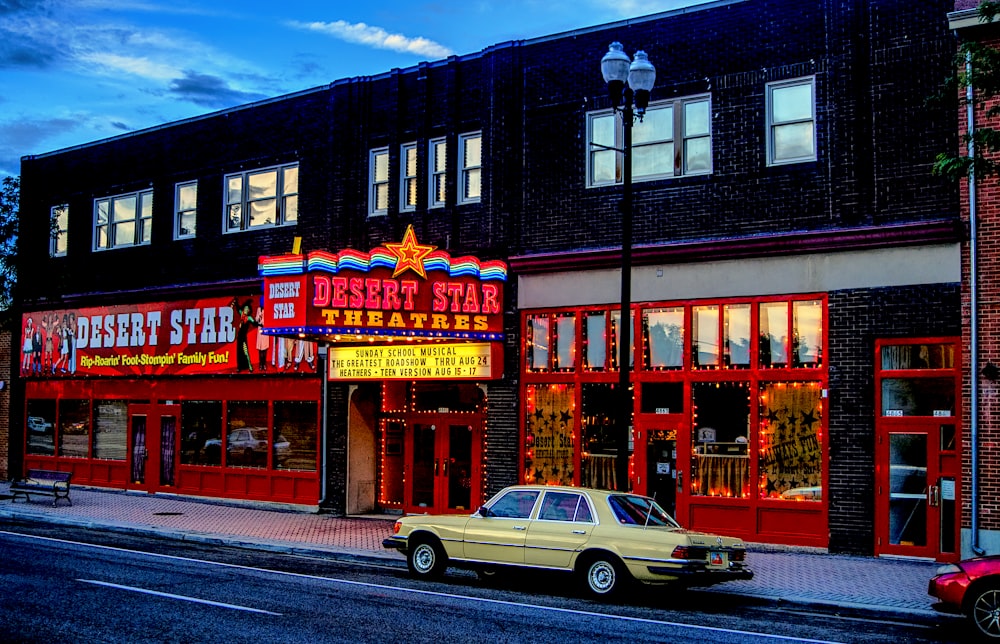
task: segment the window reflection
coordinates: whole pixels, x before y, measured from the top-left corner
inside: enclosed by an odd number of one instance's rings
[[[611,359],[613,368],[618,369],[620,358],[619,338],[621,330],[620,326],[621,314],[620,310],[611,312],[612,332],[612,348]],[[629,367],[634,367],[634,349],[635,345],[634,338],[634,313],[630,313],[629,328],[630,350]]]
[[[584,369],[589,370],[607,370],[607,343],[608,339],[607,330],[607,314],[603,312],[585,314],[583,331],[585,348],[584,357]]]
[[[125,461],[127,452],[127,442],[128,402],[123,400],[103,400],[95,403],[94,412],[94,458]]]
[[[948,417],[954,415],[955,403],[955,378],[945,378],[883,378],[881,390],[881,415],[886,416],[925,416]]]
[[[55,439],[56,401],[52,399],[35,399],[27,401],[27,429],[26,433],[27,447],[27,453],[33,455],[55,455]]]
[[[227,406],[228,432],[226,439],[226,454],[225,463],[227,467],[263,468],[267,466],[269,443],[267,408],[267,401],[241,401],[239,402],[229,402]]]
[[[885,370],[945,369],[955,369],[955,348],[953,344],[930,343],[920,343],[918,344],[890,345],[881,347],[881,368]]]
[[[719,336],[719,307],[715,305],[692,307],[692,367],[719,367],[719,351],[720,347]]]
[[[751,310],[751,304],[732,304],[724,306],[725,354],[726,366],[732,368],[749,368],[750,364]]]
[[[792,303],[794,328],[795,348],[794,355],[796,367],[819,367],[822,363],[822,301],[797,301]]]
[[[575,315],[570,313],[555,315],[555,333],[553,337],[555,348],[553,369],[557,371],[571,371],[575,368],[576,346],[576,332]]]
[[[549,315],[541,315],[537,316],[528,316],[527,335],[526,366],[529,371],[542,371],[548,369],[550,340],[549,331]]]
[[[60,456],[80,458],[85,458],[89,456],[90,429],[91,425],[89,400],[61,400],[59,406],[59,450]]]
[[[760,304],[759,315],[759,342],[760,364],[761,368],[782,368],[788,366],[788,302],[768,302]]]
[[[275,439],[273,443],[273,464],[275,468],[304,471],[317,471],[317,456],[318,418],[317,403],[312,401],[275,401],[274,406],[274,425]]]
[[[683,364],[684,330],[684,311],[683,306],[659,309],[648,309],[643,311],[643,343],[645,364],[648,369],[660,370],[681,368]]]
[[[220,466],[222,462],[221,450],[222,444],[222,401],[182,401],[181,406],[181,463],[185,465],[203,465]]]

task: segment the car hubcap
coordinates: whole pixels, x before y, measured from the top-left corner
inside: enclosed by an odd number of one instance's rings
[[[416,568],[422,572],[427,572],[433,568],[435,555],[432,548],[426,545],[419,545],[414,555],[414,560]]]
[[[607,562],[603,561],[599,561],[592,565],[589,571],[589,582],[591,587],[595,592],[602,593],[608,592],[615,585],[615,572],[613,566]]]
[[[977,600],[974,609],[974,618],[978,627],[982,632],[991,637],[1000,637],[1000,591],[993,590],[982,594]]]

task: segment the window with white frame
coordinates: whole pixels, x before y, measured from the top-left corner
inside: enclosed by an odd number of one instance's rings
[[[197,192],[197,181],[176,184],[175,190],[174,239],[193,238],[196,234]]]
[[[482,158],[482,136],[480,132],[459,135],[459,146],[461,163],[460,192],[459,203],[472,203],[479,202],[481,198]]]
[[[815,123],[815,77],[807,77],[768,84],[766,89],[767,133],[767,145],[768,165],[774,165],[812,161],[817,159]]]
[[[50,213],[51,228],[50,249],[50,256],[55,257],[65,256],[67,252],[68,232],[68,205],[65,204],[52,207]]]
[[[370,150],[369,167],[370,172],[369,181],[370,190],[369,197],[369,215],[384,215],[388,213],[389,183],[389,159],[388,148],[379,148]]]
[[[153,190],[145,190],[136,192],[98,199],[94,203],[94,251],[150,244],[151,233]]]
[[[226,233],[295,224],[298,216],[298,163],[226,175]]]
[[[641,181],[708,173],[712,172],[711,103],[708,94],[651,103],[641,121],[636,119],[632,128],[632,180]],[[587,114],[588,158],[588,186],[612,185],[623,181],[624,126],[621,119],[612,109]]]
[[[400,201],[400,211],[412,211],[416,209],[417,203],[417,187],[418,183],[417,172],[417,143],[409,143],[401,146]]]
[[[428,202],[428,207],[441,207],[445,205],[447,195],[446,182],[447,147],[445,138],[439,138],[429,141],[429,150],[430,186]]]

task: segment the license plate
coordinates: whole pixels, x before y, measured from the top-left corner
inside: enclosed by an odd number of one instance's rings
[[[723,552],[711,551],[710,554],[710,561],[711,565],[725,565],[725,556]]]

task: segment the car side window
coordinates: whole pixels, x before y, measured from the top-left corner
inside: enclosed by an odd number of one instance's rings
[[[525,490],[514,490],[506,494],[499,499],[489,508],[491,516],[506,518],[521,518],[525,519],[529,518],[539,493],[537,491]]]
[[[552,491],[546,493],[543,499],[539,513],[539,519],[546,520],[574,522],[573,521],[591,522],[591,517],[589,507],[586,502],[580,494],[564,492],[556,492]]]
[[[578,506],[575,520],[576,522],[595,523],[589,504],[586,499],[581,496],[579,506]]]

